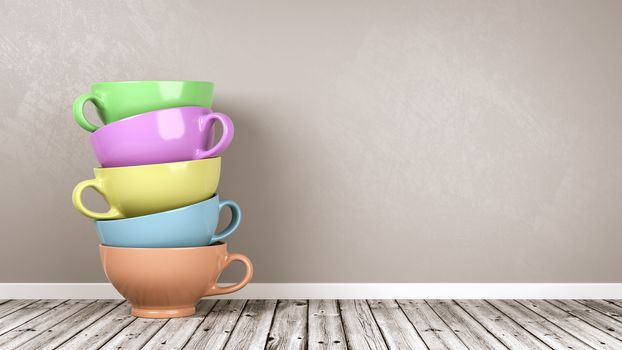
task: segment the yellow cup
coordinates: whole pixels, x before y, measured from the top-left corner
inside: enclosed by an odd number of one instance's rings
[[[94,168],[95,179],[86,180],[81,182],[74,188],[72,196],[74,207],[83,214],[94,219],[118,219],[146,215],[178,208],[208,199],[215,194],[219,182],[221,161],[220,156],[201,160],[123,167],[101,168]],[[87,187],[91,187],[103,196],[110,207],[110,211],[103,213],[95,212],[88,209],[82,203],[81,194]]]

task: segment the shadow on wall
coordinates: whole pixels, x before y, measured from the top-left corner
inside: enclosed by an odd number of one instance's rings
[[[264,122],[269,118],[263,118],[261,113],[270,113],[259,103],[255,106],[246,99],[244,104],[236,103],[242,97],[219,95],[213,109],[228,114],[233,120],[235,127],[235,137],[230,147],[223,155],[222,169],[219,190],[221,198],[232,199],[239,203],[242,209],[242,222],[238,231],[228,238],[229,251],[247,255],[253,262],[255,269],[253,282],[265,282],[263,276],[270,275],[273,280],[279,277],[272,274],[284,263],[278,252],[288,248],[284,244],[280,245],[279,233],[285,229],[283,223],[287,218],[279,217],[281,200],[285,194],[281,185],[280,176],[286,173],[286,164],[280,155],[283,145],[278,144],[280,140],[269,135],[275,135],[274,126]],[[231,265],[223,274],[219,281],[226,282],[235,282],[240,280],[244,273],[242,265],[237,263]],[[230,221],[230,212],[226,210],[220,216],[219,229],[224,228]]]

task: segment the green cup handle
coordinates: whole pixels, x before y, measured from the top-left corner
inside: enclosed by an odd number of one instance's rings
[[[91,101],[97,106],[102,103],[100,99],[96,96],[91,93],[87,93],[80,96],[74,101],[73,106],[73,114],[74,118],[79,125],[86,130],[90,132],[96,131],[99,127],[95,125],[88,121],[84,115],[84,106],[87,101]]]

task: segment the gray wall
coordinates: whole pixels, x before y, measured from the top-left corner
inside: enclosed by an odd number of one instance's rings
[[[216,82],[215,109],[228,113],[236,123],[236,139],[224,157],[220,194],[239,201],[245,214],[241,229],[229,240],[231,250],[248,254],[256,265],[256,282],[622,282],[620,247],[622,243],[622,137],[622,2],[618,1],[253,1],[3,1],[0,23],[0,79],[2,83],[0,130],[1,229],[0,282],[105,282],[99,263],[96,234],[92,222],[72,209],[70,194],[75,183],[91,177],[96,162],[90,148],[88,134],[74,123],[71,113],[72,100],[96,81],[156,79],[210,80]],[[239,269],[226,276],[233,280]]]

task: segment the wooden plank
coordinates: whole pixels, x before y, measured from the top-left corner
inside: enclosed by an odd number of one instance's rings
[[[577,300],[582,304],[617,320],[622,322],[622,307],[618,306],[615,304],[605,300]]]
[[[123,302],[109,313],[103,316],[95,322],[75,335],[59,347],[59,349],[69,349],[78,350],[91,348],[96,349],[103,345],[129,324],[135,320],[136,318],[130,314],[131,310],[131,306],[128,302]]]
[[[212,309],[216,302],[216,300],[212,299],[210,300],[203,300],[198,303],[196,313],[192,316],[172,319],[163,326],[149,341],[144,347],[146,349],[182,349],[198,327]]]
[[[339,307],[341,315],[348,348],[357,349],[388,349],[383,337],[379,328],[375,321],[368,304],[365,300],[339,300]]]
[[[454,332],[468,348],[479,349],[501,349],[506,348],[505,346],[459,306],[451,300],[431,300],[427,302],[437,314]]]
[[[226,345],[225,349],[264,349],[267,340],[272,318],[276,307],[276,300],[249,300],[245,306],[239,319]]]
[[[305,349],[307,342],[307,320],[308,304],[307,300],[278,300],[266,346],[267,349]]]
[[[94,302],[94,300],[70,300],[54,308],[10,331],[4,334],[0,338],[0,349],[13,349],[46,331],[55,325],[83,309]]]
[[[20,346],[20,349],[29,350],[27,349],[42,350],[53,349],[60,345],[82,330],[87,327],[120,304],[120,300],[99,300],[84,308],[50,328],[45,332],[38,335]]]
[[[622,323],[610,317],[592,309],[582,304],[572,300],[549,300],[548,302],[553,305],[580,319],[619,340],[621,340],[620,345],[622,349],[621,331],[622,333]]]
[[[424,300],[396,300],[408,319],[418,332],[427,346],[431,349],[466,350],[467,348],[455,334],[432,309]]]
[[[532,311],[526,308],[516,301],[512,300],[488,300],[487,302],[512,319],[543,342],[553,349],[582,349],[588,347],[585,343],[576,338],[552,322]]]
[[[16,311],[0,319],[0,335],[1,335],[40,315],[65,302],[65,300],[60,300],[57,299],[53,300],[40,300]]]
[[[141,349],[170,319],[159,319],[137,318],[102,346],[100,349],[114,350],[129,349]]]
[[[196,330],[184,348],[187,349],[223,349],[229,338],[235,326],[246,303],[246,300],[218,300],[216,304]]]
[[[418,333],[406,316],[395,300],[368,300],[368,304],[378,326],[382,333],[388,348],[393,349],[427,349],[427,347]]]
[[[458,305],[506,346],[511,349],[518,349],[522,348],[533,349],[549,349],[551,348],[524,329],[524,328],[488,303],[482,300],[457,300]]]
[[[605,301],[612,303],[620,307],[622,307],[622,300],[610,299],[606,299]]]
[[[617,339],[612,337],[608,334],[586,323],[582,320],[569,314],[562,310],[542,300],[517,300],[520,304],[558,325],[566,331],[594,348],[599,349],[620,349],[622,345]]]
[[[308,319],[308,346],[309,350],[343,350],[347,349],[341,318],[336,300],[319,300],[309,300]]]
[[[2,304],[0,304],[0,318],[2,318],[12,313],[33,303],[37,301],[37,300],[26,299],[22,299],[20,300],[9,300]]]

